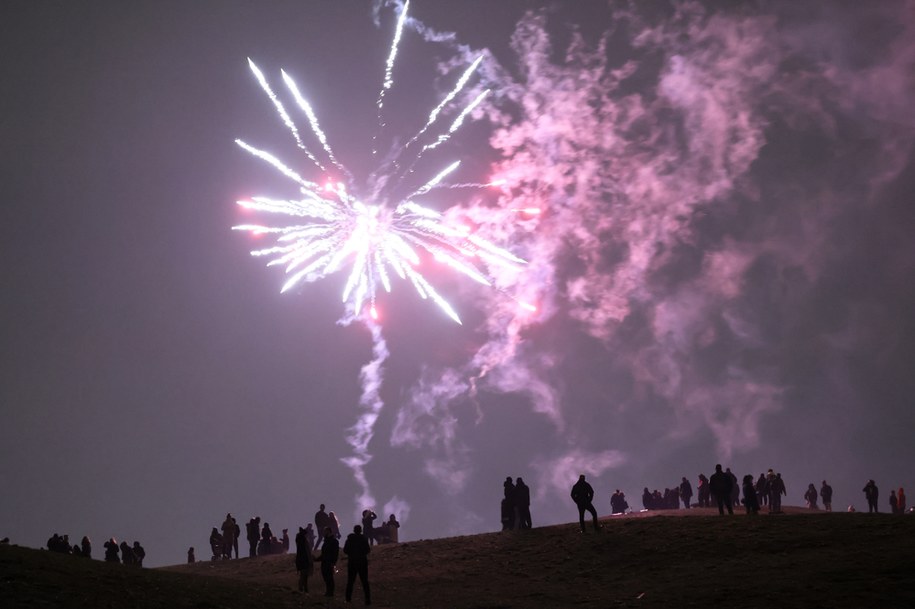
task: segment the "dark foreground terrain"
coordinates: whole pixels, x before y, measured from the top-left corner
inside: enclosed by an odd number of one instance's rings
[[[789,515],[721,518],[704,509],[606,519],[601,533],[579,534],[576,525],[562,525],[531,530],[412,542],[373,548],[370,568],[374,606],[400,608],[471,608],[475,609],[593,607],[754,607],[915,608],[915,516],[809,513],[788,507]],[[328,604],[319,575],[310,578],[311,597],[296,593],[293,555],[286,555],[142,570],[25,548],[2,546],[0,550],[0,603],[1,607],[190,608],[314,607],[344,605],[345,561],[339,564],[336,599]],[[362,606],[361,589],[357,586],[353,606]]]

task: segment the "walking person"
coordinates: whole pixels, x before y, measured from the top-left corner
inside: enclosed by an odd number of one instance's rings
[[[601,529],[598,519],[597,514],[592,502],[594,493],[593,489],[589,483],[585,481],[585,475],[581,474],[578,480],[572,487],[570,495],[578,508],[581,533],[585,532],[584,514],[586,510],[592,515],[595,532]]]
[[[334,575],[339,553],[339,543],[332,530],[328,525],[323,529],[323,539],[320,559],[321,565],[321,574],[325,584],[325,597],[334,597],[335,587]]]
[[[347,555],[347,583],[345,591],[345,599],[347,603],[351,602],[354,584],[358,575],[364,593],[365,605],[371,605],[370,585],[368,578],[368,555],[371,550],[370,544],[362,533],[361,525],[355,525],[352,533],[348,535],[342,551]]]

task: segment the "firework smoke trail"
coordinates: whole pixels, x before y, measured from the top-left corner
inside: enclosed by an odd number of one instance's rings
[[[375,507],[375,503],[365,471],[365,466],[373,459],[369,451],[369,445],[374,434],[374,427],[384,405],[379,393],[383,380],[383,365],[390,354],[383,336],[381,327],[376,321],[361,319],[372,335],[372,360],[362,367],[360,374],[362,390],[359,403],[363,411],[354,426],[348,430],[347,442],[353,449],[354,455],[341,459],[352,471],[355,479],[360,488],[360,492],[356,499],[356,510],[361,513],[362,509]],[[350,321],[343,321],[346,326]]]
[[[456,311],[415,267],[421,263],[421,252],[482,285],[494,286],[493,272],[519,268],[525,261],[475,234],[461,224],[452,225],[447,217],[416,202],[435,188],[461,165],[456,160],[404,197],[392,197],[399,202],[391,208],[380,200],[364,199],[351,193],[352,188],[340,181],[321,185],[302,176],[274,155],[237,138],[236,143],[248,153],[264,161],[297,185],[301,197],[293,199],[279,199],[257,196],[237,203],[248,210],[290,218],[293,223],[276,226],[257,224],[238,225],[232,229],[275,237],[275,244],[250,252],[254,256],[268,258],[268,266],[282,266],[288,278],[280,291],[285,292],[303,282],[318,281],[352,262],[342,295],[345,311],[342,326],[360,320],[372,335],[373,357],[360,373],[362,392],[359,404],[362,412],[346,437],[354,454],[341,460],[351,469],[361,492],[357,498],[360,508],[375,504],[364,468],[372,458],[368,450],[383,403],[379,393],[388,352],[377,317],[376,296],[378,290],[391,291],[393,274],[411,284],[421,298],[431,300],[455,322],[462,323]],[[291,96],[307,118],[312,133],[329,162],[352,181],[352,175],[337,159],[310,103],[305,99],[295,81],[283,70],[280,74]],[[298,146],[320,170],[325,167],[306,146],[300,132],[261,70],[249,59],[249,67]],[[379,131],[384,125],[381,116],[385,92],[393,85],[392,70],[407,14],[408,2],[402,6],[378,101]],[[432,112],[414,141],[430,129],[446,106],[460,93],[483,60],[482,54],[464,71],[456,86]],[[422,153],[446,141],[488,94],[488,90],[476,96],[434,143],[417,151],[411,169]]]

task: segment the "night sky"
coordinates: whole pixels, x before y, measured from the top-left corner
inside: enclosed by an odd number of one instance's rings
[[[294,535],[323,501],[348,531],[363,508],[399,515],[402,541],[498,530],[502,479],[520,475],[532,487],[534,526],[574,520],[569,488],[581,472],[594,484],[599,513],[609,513],[609,494],[619,487],[637,507],[642,487],[663,489],[724,463],[740,476],[773,468],[787,481],[787,504],[801,505],[808,483],[831,482],[836,510],[864,503],[861,487],[874,477],[883,510],[891,488],[914,486],[915,441],[915,4],[908,2],[638,2],[487,0],[412,0],[378,139],[386,152],[411,137],[477,54],[487,57],[464,95],[493,90],[465,127],[416,167],[424,177],[461,158],[451,182],[505,181],[501,188],[436,190],[422,201],[528,261],[523,270],[499,272],[494,290],[430,262],[422,271],[462,316],[459,326],[401,280],[379,297],[380,327],[389,355],[382,365],[381,408],[369,442],[364,486],[342,459],[352,456],[351,429],[364,415],[360,370],[372,360],[373,337],[364,323],[342,324],[344,271],[280,294],[284,272],[249,254],[257,240],[230,227],[252,220],[234,202],[257,194],[295,198],[296,185],[234,144],[235,137],[270,151],[312,180],[325,179],[303,156],[246,65],[254,59],[280,93],[283,68],[303,87],[357,193],[372,171],[377,98],[400,4],[354,1],[39,2],[7,0],[0,9],[0,162],[3,188],[0,271],[0,537],[38,548],[53,532],[92,537],[97,558],[107,537],[143,542],[150,566],[182,562],[189,545],[206,559],[208,533],[230,511],[242,524],[255,515]],[[521,308],[515,299],[537,303],[536,314]],[[290,112],[304,133],[306,117]],[[462,106],[447,109],[446,126]]]

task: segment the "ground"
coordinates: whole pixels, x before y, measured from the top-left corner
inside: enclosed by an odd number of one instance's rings
[[[770,607],[900,608],[915,607],[915,516],[904,516],[811,512],[798,508],[786,508],[787,514],[721,517],[707,509],[664,511],[602,519],[603,530],[580,533],[576,523],[530,530],[418,541],[373,548],[370,567],[374,606],[396,608],[535,609],[565,607],[706,607],[711,606]],[[13,546],[0,546],[0,601],[4,607],[105,607],[218,609],[317,607],[343,605],[346,563],[340,560],[336,598],[330,603],[323,596],[323,584],[318,573],[310,579],[311,596],[298,594],[292,554],[149,569],[139,569]],[[362,595],[357,583],[353,606],[362,606]]]

